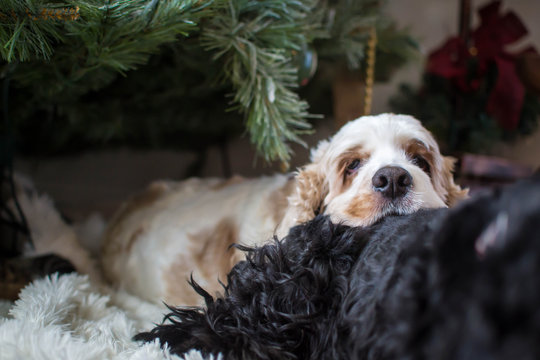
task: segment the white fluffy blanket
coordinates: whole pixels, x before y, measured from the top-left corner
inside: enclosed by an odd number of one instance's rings
[[[0,359],[75,359],[79,360],[94,359],[144,360],[163,359],[181,359],[165,350],[161,349],[157,343],[142,344],[132,341],[132,337],[138,332],[151,329],[155,323],[160,323],[166,308],[145,302],[124,292],[93,286],[86,276],[72,274],[59,277],[55,275],[35,281],[21,291],[20,297],[9,311],[9,316],[0,318]],[[185,357],[190,360],[202,360],[200,353],[193,351]]]

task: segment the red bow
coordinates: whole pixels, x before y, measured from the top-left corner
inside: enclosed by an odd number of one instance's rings
[[[536,52],[533,48],[529,48],[518,54],[511,54],[505,51],[506,46],[515,42],[529,33],[518,17],[512,11],[501,15],[500,10],[501,1],[493,1],[479,10],[481,24],[471,35],[471,46],[467,47],[463,38],[457,37],[450,38],[443,46],[429,55],[426,72],[450,79],[462,93],[478,91],[489,69],[495,66],[497,71],[496,81],[490,92],[485,111],[494,117],[503,128],[509,130],[515,129],[518,125],[525,94],[525,89],[516,71],[515,65],[518,56],[525,52]],[[469,64],[474,58],[476,65],[474,72],[470,72]]]

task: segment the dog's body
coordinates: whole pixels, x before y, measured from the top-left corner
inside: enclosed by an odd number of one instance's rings
[[[292,190],[292,181],[283,175],[255,179],[244,179],[237,177],[230,180],[214,179],[191,179],[180,183],[164,182],[153,183],[146,191],[130,201],[112,220],[106,233],[102,262],[109,278],[113,284],[120,284],[132,292],[150,301],[165,301],[175,304],[197,304],[200,300],[196,293],[185,288],[192,271],[197,280],[212,292],[219,290],[218,277],[223,280],[233,265],[244,257],[241,252],[229,247],[234,243],[254,245],[253,239],[268,239],[274,231],[286,208],[287,198]]]
[[[225,296],[215,299],[195,285],[206,300],[205,308],[176,308],[166,319],[171,322],[137,336],[138,340],[150,341],[157,338],[175,353],[182,354],[193,348],[214,354],[221,353],[228,359],[504,359],[535,359],[540,358],[540,182],[539,178],[471,200],[455,209],[423,210],[404,216],[389,216],[370,227],[356,228],[332,224],[327,217],[318,217],[304,225],[293,228],[286,239],[248,252],[248,260],[238,263],[229,274]]]
[[[178,305],[196,305],[201,301],[185,281],[192,275],[197,282],[213,293],[221,289],[218,279],[225,280],[225,276],[234,264],[243,258],[243,254],[235,249],[228,250],[231,244],[258,245],[271,239],[276,232],[281,237],[293,226],[312,219],[319,213],[329,215],[333,221],[349,225],[369,225],[390,214],[408,214],[423,208],[448,207],[466,196],[466,192],[454,183],[452,175],[454,159],[441,156],[437,144],[429,132],[414,118],[402,115],[384,114],[360,118],[349,123],[328,141],[322,141],[312,153],[311,162],[295,174],[251,179],[233,178],[229,180],[212,179],[208,180],[192,179],[181,183],[163,182],[154,183],[146,192],[128,202],[112,220],[104,239],[102,261],[105,274],[110,281],[148,300]]]

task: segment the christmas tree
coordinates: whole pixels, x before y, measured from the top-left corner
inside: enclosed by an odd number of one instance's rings
[[[223,141],[246,130],[261,156],[267,161],[280,160],[286,164],[290,157],[290,141],[302,143],[301,135],[311,130],[308,103],[298,95],[298,84],[306,81],[316,67],[316,59],[335,65],[345,63],[351,69],[362,68],[366,45],[373,30],[380,35],[377,50],[378,60],[387,73],[406,59],[414,46],[406,32],[400,31],[383,13],[384,1],[378,0],[196,0],[74,0],[70,1],[20,0],[0,0],[1,76],[4,84],[3,113],[8,118],[20,151],[35,154],[82,150],[98,144],[108,145],[154,146],[197,149]]]

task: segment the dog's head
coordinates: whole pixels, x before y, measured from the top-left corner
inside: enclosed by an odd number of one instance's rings
[[[437,144],[432,135],[414,117],[403,115],[384,114],[376,116],[366,116],[350,122],[329,140],[321,142],[311,153],[311,162],[298,172],[296,192],[289,198],[289,208],[284,221],[290,223],[302,223],[312,218],[319,213],[329,214],[333,222],[339,222],[353,226],[365,226],[373,223],[385,215],[394,214],[406,214],[414,212],[421,208],[437,208],[450,206],[467,195],[467,190],[463,190],[454,183],[452,172],[455,160],[441,155]]]

